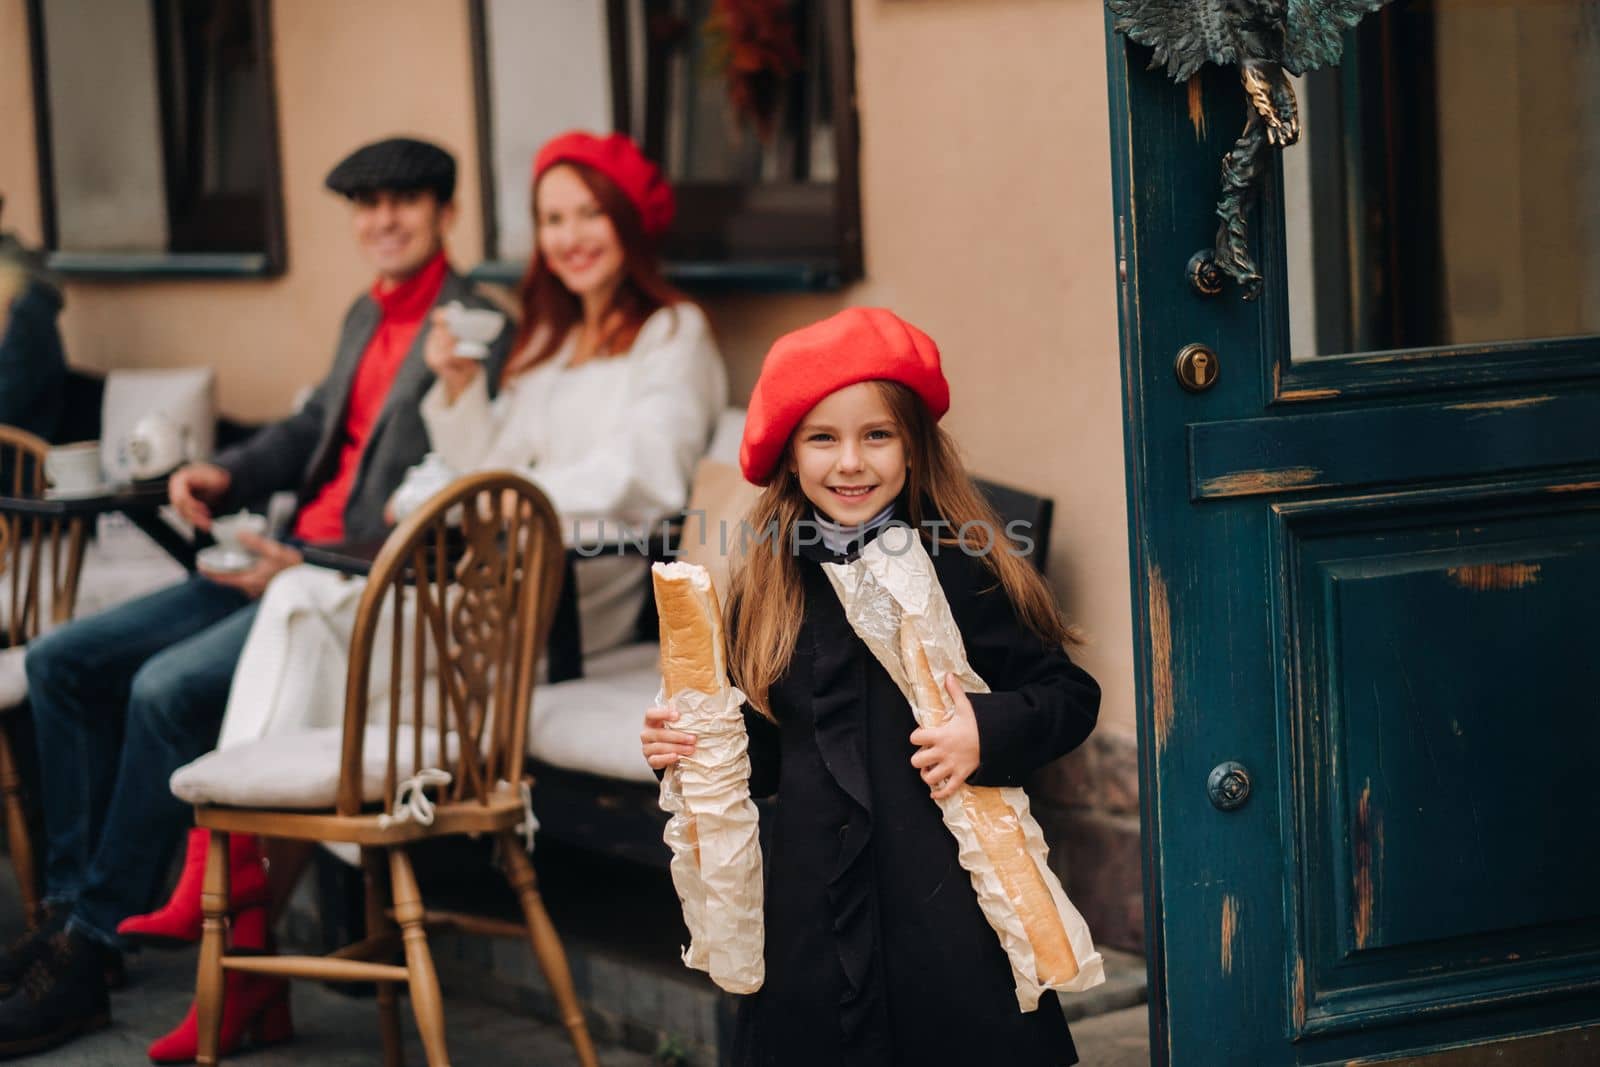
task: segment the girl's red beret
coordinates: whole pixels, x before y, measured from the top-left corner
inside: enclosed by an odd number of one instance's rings
[[[936,421],[950,408],[949,385],[943,374],[937,346],[927,334],[884,308],[851,308],[780,337],[769,350],[752,394],[741,444],[740,463],[745,478],[756,486],[769,484],[793,430],[817,403],[840,388],[870,380],[891,380],[907,386],[920,397]]]

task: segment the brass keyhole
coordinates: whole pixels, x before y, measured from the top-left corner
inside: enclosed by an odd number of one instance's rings
[[[1200,344],[1188,344],[1178,354],[1175,361],[1175,373],[1182,387],[1191,392],[1202,392],[1214,385],[1220,375],[1220,360],[1215,352]]]

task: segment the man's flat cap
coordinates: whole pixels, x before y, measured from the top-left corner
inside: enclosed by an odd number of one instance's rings
[[[342,160],[330,171],[325,180],[328,189],[347,197],[378,190],[408,191],[422,189],[432,190],[442,203],[452,200],[456,178],[456,165],[452,154],[435,144],[410,138],[390,138],[361,147]]]

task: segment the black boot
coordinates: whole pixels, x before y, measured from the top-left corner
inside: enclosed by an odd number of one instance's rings
[[[64,928],[68,915],[67,907],[46,904],[41,909],[37,926],[25,932],[6,946],[0,954],[0,998],[8,997],[16,988],[33,962],[40,957],[50,937]]]
[[[24,973],[14,992],[0,1003],[0,1060],[52,1048],[78,1036],[110,1025],[109,997],[105,981],[105,948],[76,930],[61,929],[47,938],[41,951]]]
[[[41,909],[38,925],[15,939],[0,952],[0,999],[11,996],[30,966],[42,953],[50,937],[64,928],[70,912],[68,906],[46,904]],[[104,950],[105,982],[110,990],[119,990],[127,984],[126,971],[122,953],[108,948]]]

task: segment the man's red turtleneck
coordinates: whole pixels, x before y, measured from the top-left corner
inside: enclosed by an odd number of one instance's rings
[[[345,411],[337,470],[299,514],[294,529],[295,535],[308,542],[336,542],[344,539],[344,511],[368,440],[380,415],[397,372],[435,302],[449,268],[442,250],[415,274],[390,286],[381,279],[374,284],[370,295],[380,308],[381,319],[363,351]]]

